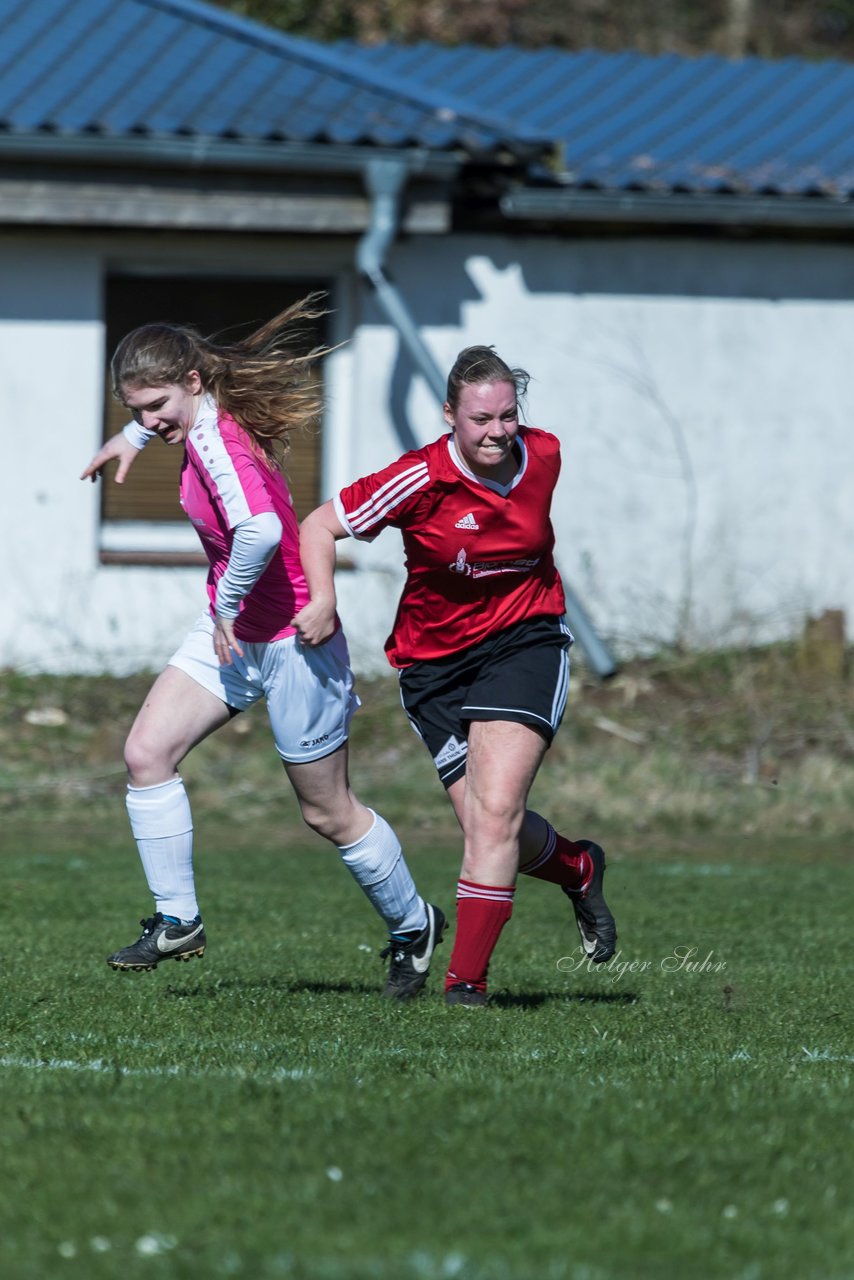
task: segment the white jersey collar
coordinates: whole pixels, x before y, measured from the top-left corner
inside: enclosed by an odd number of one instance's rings
[[[205,393],[200,401],[192,429],[193,430],[200,426],[205,426],[216,425],[218,416],[216,403],[213,398],[209,393]]]
[[[453,465],[469,479],[504,496],[511,492],[521,480],[527,468],[528,455],[525,443],[521,435],[517,435],[515,443],[518,447],[521,454],[521,462],[516,474],[508,484],[504,485],[474,473],[463,461],[456,447],[453,432],[448,435],[448,452]]]

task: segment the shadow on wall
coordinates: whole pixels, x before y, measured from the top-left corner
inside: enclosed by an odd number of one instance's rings
[[[54,251],[49,244],[39,244],[38,252],[34,252],[31,244],[16,251],[14,242],[2,246],[3,251],[0,260],[0,321],[69,322],[100,322],[102,315],[100,288],[100,267],[95,254],[81,253],[70,257],[65,249],[59,248]]]
[[[464,236],[442,242],[440,268],[447,287],[424,287],[425,256],[395,255],[394,275],[399,291],[419,329],[461,329],[465,305],[485,301],[467,266],[472,258],[486,257],[495,273],[517,270],[523,287],[531,294],[582,296],[657,297],[829,302],[854,300],[854,255],[846,245],[769,239],[737,240],[712,234],[647,237],[578,236],[568,239],[527,237],[520,242],[497,236],[493,240]],[[417,372],[406,349],[399,343],[390,383],[390,412],[403,449],[415,448],[424,440],[416,425],[408,422],[407,405],[412,380]],[[368,323],[385,323],[385,319],[365,285],[367,303],[365,318]],[[491,334],[482,334],[477,340],[490,343]]]

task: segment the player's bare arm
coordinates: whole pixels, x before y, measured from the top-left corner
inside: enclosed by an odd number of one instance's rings
[[[336,598],[334,582],[335,561],[335,542],[348,535],[335,513],[333,503],[329,501],[308,515],[300,527],[300,556],[311,598],[310,602],[291,620],[302,643],[313,645],[322,644],[333,635],[337,627]]]

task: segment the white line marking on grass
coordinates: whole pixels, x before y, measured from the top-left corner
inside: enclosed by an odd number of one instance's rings
[[[802,1046],[802,1050],[808,1061],[813,1062],[845,1062],[849,1063],[854,1062],[854,1055],[848,1055],[833,1053],[828,1049],[812,1049]]]
[[[297,1081],[314,1077],[315,1073],[309,1069],[277,1067],[270,1071],[251,1071],[240,1068],[192,1069],[178,1065],[155,1067],[133,1068],[98,1059],[82,1062],[56,1058],[44,1059],[7,1055],[0,1058],[0,1069],[21,1069],[29,1071],[47,1071],[117,1075],[128,1077],[185,1077],[189,1079],[203,1077],[240,1080],[248,1079],[276,1082],[288,1080]]]

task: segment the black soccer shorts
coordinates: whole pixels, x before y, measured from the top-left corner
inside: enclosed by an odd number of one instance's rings
[[[444,787],[448,787],[465,773],[468,727],[472,720],[496,720],[520,722],[535,727],[550,745],[565,710],[569,685],[569,649],[574,640],[564,617],[544,616],[521,622],[469,648],[440,659],[415,662],[400,672],[401,703],[412,725],[430,751]]]

